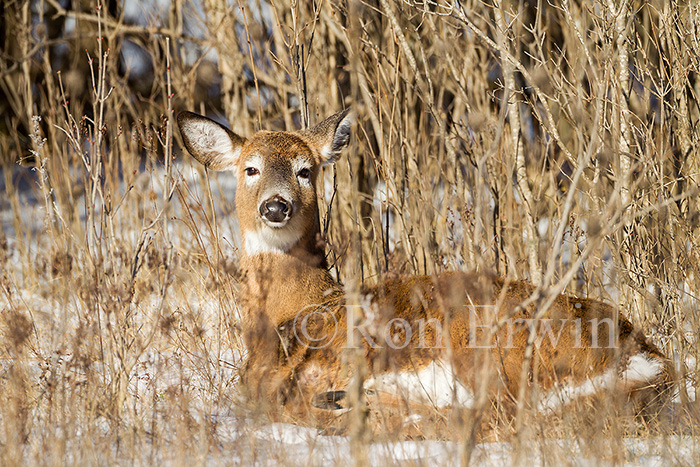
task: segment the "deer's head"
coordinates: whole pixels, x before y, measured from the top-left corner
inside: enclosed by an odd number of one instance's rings
[[[237,176],[236,205],[245,251],[248,256],[268,252],[285,252],[296,245],[306,242],[315,242],[319,229],[316,182],[320,166],[334,163],[348,144],[352,119],[351,115],[347,109],[330,117],[312,128],[296,132],[272,131],[259,131],[247,140],[209,118],[186,111],[179,114],[177,120],[186,147],[192,156],[208,168],[216,171],[233,170]]]

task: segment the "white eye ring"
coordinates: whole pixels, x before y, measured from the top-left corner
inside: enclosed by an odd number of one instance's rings
[[[311,176],[311,170],[307,168],[303,168],[298,171],[297,176],[297,177],[302,179],[305,180],[309,180]]]

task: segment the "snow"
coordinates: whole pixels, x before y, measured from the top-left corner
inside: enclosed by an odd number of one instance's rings
[[[186,345],[176,342],[151,344],[139,355],[129,375],[129,411],[137,416],[174,420],[161,414],[175,407],[203,427],[211,427],[210,443],[202,443],[201,452],[177,453],[179,431],[177,427],[163,426],[162,439],[169,445],[155,459],[151,458],[153,446],[144,440],[145,450],[133,454],[137,464],[176,464],[181,454],[192,464],[197,459],[209,465],[251,464],[262,465],[294,464],[315,465],[345,465],[352,459],[361,459],[371,465],[400,464],[460,465],[465,449],[466,436],[454,435],[457,441],[417,440],[371,441],[360,450],[349,436],[329,436],[313,428],[281,423],[268,423],[247,413],[239,398],[237,369],[245,357],[241,350],[224,344],[229,338],[217,338],[217,327],[226,313],[235,313],[235,305],[222,301],[219,291],[199,285],[195,287],[174,289],[167,298],[167,308],[173,313],[185,314],[203,329],[202,347],[185,351]],[[620,465],[699,465],[700,445],[697,438],[683,435],[623,438],[604,447],[588,446],[585,438],[561,439],[538,438],[518,449],[510,442],[477,443],[470,458],[473,465],[486,466],[519,464]],[[14,306],[10,304],[6,295],[0,295],[0,310],[10,307],[30,312],[42,341],[36,343],[36,353],[27,368],[27,378],[41,390],[45,381],[69,379],[78,386],[89,382],[70,345],[64,344],[78,338],[81,321],[90,310],[76,297],[53,296],[23,286],[22,268],[7,268],[8,283]],[[234,174],[209,172],[218,225],[218,239],[203,227],[202,244],[209,249],[218,241],[230,256],[234,255],[222,238],[240,246],[236,217],[231,212],[236,183]],[[455,396],[468,402],[470,394],[452,394],[451,375],[442,368],[433,368],[416,379],[405,376],[380,382],[397,385],[406,390],[426,391],[429,399],[445,406]],[[44,229],[45,212],[33,173],[17,167],[13,179],[20,194],[23,230],[38,234]],[[72,426],[74,439],[67,441],[65,459],[79,464],[83,439],[94,437],[100,442],[112,443],[115,423],[101,414],[90,421]],[[172,173],[189,187],[188,200],[209,209],[209,193],[203,188],[201,172],[186,158],[177,162]],[[0,226],[7,241],[10,264],[21,262],[17,245],[23,241],[14,231],[15,219],[8,202],[0,204]],[[154,294],[134,305],[134,323],[147,329],[153,326],[153,310],[160,309],[160,298]],[[653,376],[659,369],[641,354],[632,360],[626,377],[632,380]],[[161,199],[164,173],[144,173],[144,191],[152,189]],[[39,443],[47,430],[70,429],[66,427],[34,426],[28,443]],[[112,373],[105,362],[91,362],[93,371],[109,383]],[[114,464],[120,453],[112,457],[91,459],[91,463]],[[696,377],[696,361],[691,355],[685,360],[692,377]],[[31,244],[29,262],[42,254],[39,246]],[[685,384],[692,401],[695,397],[695,383],[689,378]],[[183,404],[167,391],[175,387],[185,395]],[[124,230],[121,235],[137,239],[139,231]],[[0,369],[5,370],[14,362],[7,358],[0,362]],[[611,446],[621,450],[617,458],[611,457]],[[183,250],[187,248],[187,239],[176,238]],[[182,209],[177,198],[173,197],[174,209]],[[140,419],[130,421],[137,429]],[[47,420],[34,414],[35,419]],[[695,335],[689,330],[689,339]]]
[[[280,461],[285,464],[324,465],[345,465],[353,459],[365,459],[368,465],[392,465],[397,464],[420,465],[460,465],[465,446],[462,442],[429,440],[414,441],[371,442],[360,451],[347,436],[326,436],[313,429],[282,423],[275,423],[252,429],[237,430],[236,435],[232,440],[251,447],[254,452],[237,452],[241,460],[254,458],[257,465],[275,465]],[[575,440],[553,439],[538,440],[531,445],[523,446],[521,452],[516,452],[513,444],[506,442],[478,443],[471,454],[471,464],[478,466],[495,466],[520,464],[525,463],[529,465],[563,464],[586,466],[595,465],[659,466],[671,463],[690,465],[696,464],[700,451],[697,440],[688,436],[673,436],[666,438],[623,438],[618,446],[622,462],[612,460],[609,450],[612,446],[602,447],[591,454],[591,447],[581,446]],[[211,457],[208,462],[215,464],[223,460]]]

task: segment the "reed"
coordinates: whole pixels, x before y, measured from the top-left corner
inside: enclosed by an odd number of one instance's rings
[[[260,438],[270,422],[241,398],[237,375],[244,355],[238,308],[240,241],[233,204],[234,176],[205,171],[185,154],[173,115],[185,109],[215,117],[243,136],[260,129],[297,130],[349,106],[357,114],[357,128],[346,156],[319,177],[320,219],[332,275],[344,284],[346,297],[391,276],[469,270],[535,283],[546,296],[563,292],[605,301],[619,307],[673,362],[681,383],[673,413],[660,430],[615,415],[597,418],[578,411],[560,414],[554,422],[524,409],[513,423],[495,420],[495,438],[506,441],[514,458],[528,459],[534,448],[543,461],[564,461],[572,453],[618,464],[636,457],[626,437],[660,441],[661,456],[671,456],[679,436],[699,434],[700,379],[697,375],[700,277],[699,238],[700,7],[682,2],[610,0],[549,2],[480,1],[356,0],[323,2],[176,0],[158,7],[139,2],[5,1],[0,7],[0,157],[3,175],[0,202],[0,362],[0,455],[10,463],[140,463],[224,461],[234,451],[238,462],[278,460],[294,464],[278,437]],[[372,458],[373,445],[359,410],[351,441],[358,462]],[[466,435],[456,442],[463,458],[478,460],[479,441]]]

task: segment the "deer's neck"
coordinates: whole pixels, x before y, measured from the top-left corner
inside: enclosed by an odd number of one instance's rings
[[[244,246],[244,255],[241,262],[244,272],[244,282],[243,299],[246,310],[251,316],[256,316],[260,313],[265,313],[276,326],[320,305],[326,306],[337,301],[342,295],[342,287],[332,277],[327,268],[323,244],[317,222],[315,227],[285,250],[281,248],[262,248],[248,241],[252,238],[254,242],[260,239],[248,232],[243,230]]]
[[[314,216],[313,221],[299,229],[287,228],[276,229],[258,225],[241,225],[244,253],[245,257],[253,258],[261,254],[272,254],[281,260],[286,256],[291,256],[303,261],[313,267],[327,269],[327,264],[325,256],[325,244],[320,232],[318,212]]]

